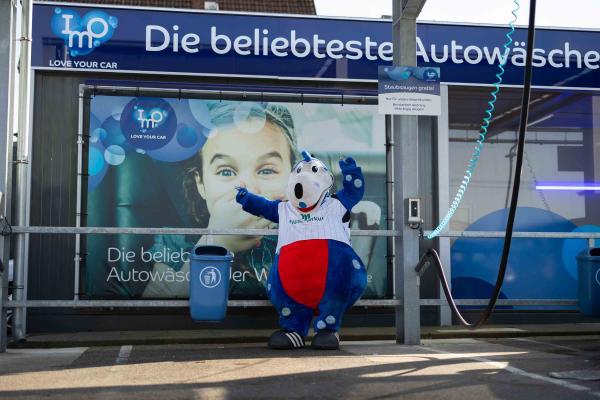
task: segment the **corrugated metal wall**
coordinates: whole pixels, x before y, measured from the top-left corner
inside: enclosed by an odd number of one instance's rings
[[[77,126],[78,122],[78,86],[81,78],[64,75],[43,75],[37,74],[35,80],[34,113],[31,164],[31,225],[52,226],[74,226],[76,214]],[[30,299],[72,299],[73,293],[75,245],[75,235],[31,235],[30,240],[28,286],[28,295]]]

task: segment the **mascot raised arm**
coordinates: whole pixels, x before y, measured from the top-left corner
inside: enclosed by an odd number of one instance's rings
[[[287,201],[272,201],[251,193],[241,186],[235,199],[245,211],[277,223],[279,231],[275,260],[269,273],[267,289],[269,298],[277,310],[281,329],[271,335],[268,344],[272,349],[294,349],[303,347],[314,315],[313,327],[315,335],[310,346],[316,349],[339,349],[339,330],[343,314],[360,298],[366,286],[366,268],[351,246],[349,223],[351,209],[362,199],[364,192],[364,178],[360,169],[352,158],[341,159],[339,163],[343,176],[343,189],[334,194],[329,194],[334,182],[333,176],[324,163],[313,157],[307,152],[302,152],[303,159],[294,166],[288,181]]]

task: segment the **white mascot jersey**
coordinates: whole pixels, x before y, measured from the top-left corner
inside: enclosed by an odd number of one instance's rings
[[[340,201],[334,198],[327,196],[321,205],[313,211],[305,213],[299,211],[287,201],[282,202],[278,204],[279,221],[278,232],[278,242],[276,252],[278,255],[282,247],[288,244],[302,240],[327,239],[335,240],[350,245],[350,235],[349,222],[342,223],[342,218],[347,211]]]

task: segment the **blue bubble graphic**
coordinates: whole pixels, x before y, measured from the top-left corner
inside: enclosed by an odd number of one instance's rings
[[[576,282],[564,266],[562,254],[564,239],[513,238],[509,257],[505,283],[501,289],[508,298],[539,298],[571,299],[577,297]],[[476,278],[493,286],[496,280],[503,244],[503,238],[458,238],[452,247],[452,273],[453,291],[457,298],[465,298],[471,294],[465,286],[454,286],[454,281],[458,278]],[[542,209],[530,207],[518,207],[514,231],[537,232],[567,232],[576,228],[573,223],[560,215]],[[506,225],[508,210],[502,209],[481,217],[468,227],[468,231],[503,231]]]
[[[102,138],[106,138],[107,134],[106,130],[102,128],[96,128],[91,132],[90,137],[90,142],[92,143],[96,143],[102,139]]]
[[[389,67],[384,69],[388,76],[390,78],[394,80],[405,80],[411,77],[413,73],[414,68],[410,67]]]
[[[198,135],[195,130],[191,128],[186,126],[178,130],[176,135],[177,141],[182,147],[187,148],[194,146],[198,140]]]
[[[90,113],[89,130],[89,132],[93,132],[93,131],[101,126],[101,123],[99,119],[94,113]]]
[[[88,171],[91,176],[98,175],[106,165],[104,159],[103,153],[98,147],[94,146],[90,146],[89,151],[89,162]]]
[[[106,174],[108,169],[108,165],[104,158],[104,152],[105,150],[101,143],[97,143],[95,144],[90,144],[88,158],[88,191],[94,190],[100,183]]]
[[[213,126],[210,113],[208,109],[206,101],[202,100],[188,99],[188,105],[191,113],[196,121],[203,126],[209,129],[211,129]]]
[[[159,149],[147,151],[147,155],[156,160],[166,162],[175,162],[187,159],[193,156],[201,149],[207,139],[201,131],[186,124],[179,124],[177,131],[178,132],[168,144]]]
[[[121,147],[116,145],[112,145],[107,147],[104,153],[104,157],[107,163],[111,165],[116,166],[122,164],[126,157],[125,150]]]
[[[107,148],[112,145],[116,145],[122,147],[126,150],[131,150],[132,147],[128,144],[122,131],[120,122],[112,117],[108,117],[102,124],[101,127],[104,131],[100,137],[100,139],[105,147]]]
[[[264,128],[266,121],[266,116],[262,109],[257,103],[247,102],[240,102],[235,108],[233,117],[237,128],[243,132],[248,133],[256,133],[260,131]],[[257,107],[260,112],[257,113]]]

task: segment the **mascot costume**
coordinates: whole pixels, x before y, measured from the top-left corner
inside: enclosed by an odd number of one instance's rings
[[[303,159],[295,166],[289,177],[287,189],[287,201],[271,201],[248,192],[245,188],[239,186],[236,199],[245,211],[267,219],[278,224],[279,233],[275,259],[269,273],[267,289],[269,298],[277,310],[281,329],[272,334],[269,340],[269,347],[275,349],[292,349],[304,347],[311,321],[316,316],[313,328],[315,333],[311,346],[316,349],[339,349],[338,332],[344,312],[360,298],[366,286],[366,268],[351,246],[349,224],[351,208],[362,199],[364,192],[364,178],[360,169],[351,157],[339,161],[343,177],[343,189],[331,196],[329,192],[334,182],[333,176],[323,162],[302,151]]]

